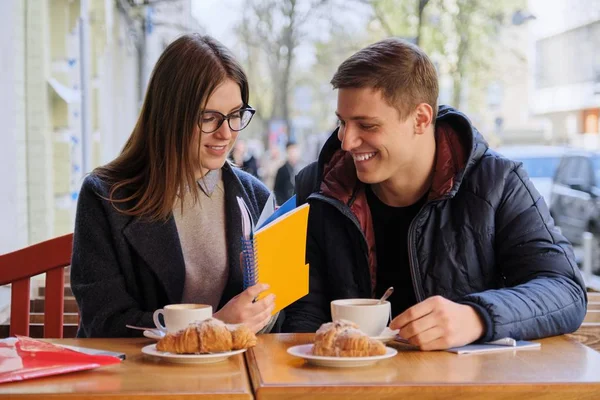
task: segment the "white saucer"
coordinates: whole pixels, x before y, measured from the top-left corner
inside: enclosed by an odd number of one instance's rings
[[[197,364],[215,363],[226,360],[228,358],[234,355],[240,354],[246,351],[246,349],[236,350],[227,352],[204,354],[178,354],[160,351],[156,350],[156,345],[152,344],[142,348],[142,353],[154,357],[160,358],[165,361],[174,363]]]
[[[158,340],[162,339],[165,335],[166,334],[162,331],[158,329],[154,329],[150,330],[147,330],[143,331],[143,335],[148,338],[156,340]]]
[[[389,342],[395,339],[397,334],[399,333],[399,330],[392,330],[388,327],[386,327],[382,333],[380,335],[376,336],[370,336],[370,338],[381,341],[385,343]]]
[[[397,354],[397,350],[386,346],[386,353],[383,355],[367,357],[338,357],[316,356],[312,354],[313,344],[307,344],[294,346],[287,349],[288,354],[297,357],[305,359],[309,363],[319,366],[332,367],[359,367],[372,365],[379,361],[393,357]]]

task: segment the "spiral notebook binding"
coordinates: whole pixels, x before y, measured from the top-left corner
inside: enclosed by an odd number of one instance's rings
[[[242,253],[243,263],[242,267],[243,279],[243,290],[258,283],[258,260],[257,251],[253,240],[247,239],[242,238]]]

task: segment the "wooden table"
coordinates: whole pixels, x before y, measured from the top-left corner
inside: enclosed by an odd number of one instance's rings
[[[154,342],[147,339],[68,339],[50,340],[55,343],[71,345],[126,353],[126,360],[119,365],[62,375],[0,385],[0,395],[7,395],[12,399],[34,399],[38,400],[53,399],[117,399],[130,400],[141,399],[145,400],[160,399],[178,400],[183,399],[253,399],[252,392],[248,377],[243,355],[236,355],[223,362],[211,364],[173,364],[149,358],[141,353],[141,348]]]
[[[536,399],[600,399],[600,353],[562,336],[541,340],[541,349],[482,354],[461,355],[445,352],[423,352],[399,348],[399,354],[392,359],[381,361],[374,366],[358,368],[328,368],[312,366],[286,353],[288,347],[312,342],[313,334],[260,335],[258,345],[246,353],[248,368],[257,399],[417,399],[512,399],[517,398]]]

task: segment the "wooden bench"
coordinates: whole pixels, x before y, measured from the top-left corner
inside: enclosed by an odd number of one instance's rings
[[[589,308],[584,319],[584,323],[600,323],[600,310],[591,310]]]

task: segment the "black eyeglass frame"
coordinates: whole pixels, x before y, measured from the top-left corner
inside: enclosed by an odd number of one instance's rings
[[[211,134],[215,132],[222,126],[223,122],[227,120],[228,125],[231,131],[238,132],[244,129],[248,126],[256,112],[254,108],[247,106],[239,109],[230,113],[230,114],[226,115],[218,111],[205,111],[208,113],[217,114],[221,117],[220,121],[215,129],[210,131],[206,131],[202,129],[202,117],[204,114],[204,112],[201,113],[198,125],[203,133],[207,134]],[[231,125],[230,120],[234,114],[239,113],[245,111],[250,112],[250,117],[248,121],[245,126],[239,129],[234,129]]]

